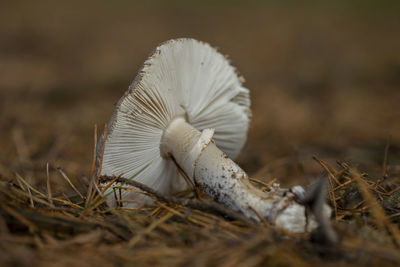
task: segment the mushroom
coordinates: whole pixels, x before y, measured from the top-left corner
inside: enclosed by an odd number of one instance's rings
[[[308,216],[306,204],[301,201],[306,193],[302,187],[296,186],[290,189],[282,189],[275,183],[268,192],[263,192],[252,185],[246,173],[233,161],[238,155],[245,142],[251,114],[250,107],[249,90],[242,86],[243,80],[238,75],[227,59],[208,44],[192,39],[174,39],[166,42],[157,47],[144,64],[135,80],[117,104],[108,125],[108,133],[99,140],[97,159],[97,171],[99,175],[131,177],[138,174],[133,180],[143,183],[164,194],[172,194],[188,187],[188,183],[180,175],[179,168],[189,177],[191,183],[201,187],[213,199],[229,208],[242,213],[247,217],[256,221],[265,220],[278,227],[297,233],[310,231],[319,226],[313,215]],[[140,199],[140,194],[130,191],[123,191],[122,199]],[[110,205],[115,206],[116,202],[114,195],[110,195],[107,200]],[[324,203],[324,214],[329,218],[330,208]]]

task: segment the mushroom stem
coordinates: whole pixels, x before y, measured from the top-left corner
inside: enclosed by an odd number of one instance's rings
[[[161,149],[163,156],[171,153],[180,166],[194,181],[194,183],[202,187],[206,193],[220,203],[234,210],[242,212],[245,216],[256,221],[265,220],[272,224],[293,232],[306,232],[312,230],[318,226],[313,217],[307,218],[306,207],[299,203],[298,199],[304,192],[303,188],[298,186],[291,189],[281,189],[278,184],[273,185],[269,192],[264,192],[258,189],[251,184],[246,173],[234,162],[216,146],[212,138],[214,130],[210,129],[206,129],[201,132],[194,128],[182,118],[176,118],[169,125],[165,131],[161,143]]]

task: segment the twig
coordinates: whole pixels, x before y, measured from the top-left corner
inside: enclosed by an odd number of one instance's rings
[[[108,196],[112,193],[114,193],[115,196],[116,194],[116,193],[115,189],[119,189],[122,187],[118,187],[112,186],[113,182],[112,181],[109,183],[110,184],[114,190],[103,195],[99,188],[98,188],[96,184],[95,185],[100,195],[100,198],[95,201],[91,201],[81,212],[91,209],[94,207],[98,207],[101,203],[105,202]],[[132,179],[138,175],[148,167],[151,163],[150,163],[145,166],[129,179],[127,179],[128,181]],[[112,178],[112,179],[113,180],[115,177]],[[100,181],[100,176],[99,179]],[[128,188],[127,190],[129,190]]]
[[[30,204],[32,208],[35,208],[34,201],[33,200],[31,191],[29,187],[27,189],[29,196],[30,200]]]
[[[320,164],[328,173],[330,177],[334,180],[337,185],[340,185],[341,184],[337,179],[330,169],[328,165],[328,164],[321,160],[317,158],[318,157],[314,155],[312,158]],[[331,167],[336,173],[338,172]]]
[[[335,194],[333,190],[333,186],[332,182],[330,178],[331,177],[329,174],[328,183],[328,189],[332,204],[334,208],[335,219],[337,222],[338,218],[338,213],[337,204],[335,200]]]
[[[20,187],[21,187],[22,191],[24,188],[25,185],[26,186],[26,190],[28,193],[30,201],[31,207],[33,208],[35,207],[34,204],[31,191],[30,188],[31,186],[17,173],[15,174]],[[22,185],[23,182],[24,186]]]
[[[386,227],[390,231],[392,235],[392,239],[395,245],[400,246],[400,232],[396,225],[392,224],[389,219],[386,215],[383,209],[376,200],[373,195],[369,190],[369,187],[362,178],[361,174],[357,170],[353,169],[349,169],[350,174],[356,181],[359,187],[361,193],[365,201],[366,205],[370,207],[371,213],[375,220],[374,219],[377,228],[384,232]]]
[[[205,211],[211,211],[228,217],[232,219],[240,221],[248,225],[254,225],[254,223],[239,213],[226,208],[214,202],[208,202],[202,201],[195,199],[181,199],[171,196],[166,196],[149,187],[148,186],[138,182],[121,177],[119,177],[116,182],[128,184],[152,195],[158,200],[162,202],[184,206],[190,208],[197,209]],[[111,181],[115,179],[115,176],[100,176],[100,181],[103,183]]]
[[[48,200],[52,205],[53,203],[52,198],[52,194],[50,182],[49,168],[49,164],[47,161],[46,166],[46,171],[47,181],[46,179],[47,185],[48,196]]]
[[[264,217],[259,214],[259,212],[256,212],[258,211],[253,208],[254,207],[249,206],[249,207],[254,213],[266,228],[268,228],[270,226],[268,222],[266,221]]]
[[[385,146],[384,157],[382,167],[382,178],[386,178],[387,174],[387,167],[388,155],[390,144],[390,136],[387,141]]]
[[[193,182],[182,168],[178,163],[175,158],[171,153],[169,153],[169,157],[170,157],[177,168],[179,172],[191,189],[194,193],[196,198],[198,199],[200,198],[199,193],[197,188]]]
[[[100,173],[101,175],[103,160],[105,146],[105,142],[107,137],[107,132],[108,128],[106,123],[104,126],[102,145],[101,148],[101,152],[99,162],[99,168],[96,173],[93,173],[97,171],[93,169],[94,171],[91,176],[85,206],[92,205],[89,203],[91,203],[95,194],[94,191],[100,192],[100,191],[97,185],[98,183]],[[96,144],[96,149],[93,156],[95,159],[97,156],[97,146]],[[96,130],[95,135],[95,139],[97,142],[97,127]]]
[[[275,178],[271,179],[268,183],[262,181],[258,179],[248,177],[250,178],[248,179],[252,182],[258,183],[259,184],[263,186],[261,190],[265,189],[263,188],[267,189],[271,188],[272,184],[276,182],[277,178]]]
[[[58,171],[61,175],[68,183],[71,187],[82,199],[83,200],[85,200],[84,196],[80,193],[70,180],[63,170],[60,167],[56,169],[58,170]]]
[[[354,179],[350,180],[349,180],[334,188],[333,191],[336,191],[356,181],[352,180]]]
[[[95,124],[94,127],[94,147],[93,151],[92,164],[91,168],[90,177],[93,177],[94,175],[96,159],[97,149],[97,124]]]
[[[328,193],[334,209],[335,219],[337,222],[338,218],[338,212],[337,205],[335,199],[334,186],[333,186],[331,178],[336,182],[339,187],[341,184],[336,178],[329,168],[328,167],[326,163],[319,159],[315,156],[313,156],[313,159],[319,163],[326,171],[329,175],[328,178]]]
[[[101,191],[93,200],[93,202],[97,202],[99,199],[99,198],[103,197],[103,195],[106,191],[106,190],[110,188],[120,176],[119,176],[117,177],[116,177],[104,187]],[[90,208],[92,209],[95,208],[103,202],[101,202],[99,201],[98,205],[94,205]],[[115,191],[114,192],[115,194]]]
[[[44,198],[47,198],[47,196],[41,192],[36,189],[32,186],[23,178],[17,173],[16,172],[16,177],[21,181],[22,181],[24,185],[29,189],[27,190],[31,189],[31,190],[39,195]]]
[[[100,192],[100,191],[97,185],[99,181],[99,177],[102,171],[103,160],[105,147],[105,143],[107,138],[107,130],[108,132],[107,124],[105,124],[104,127],[102,144],[101,151],[100,159],[99,163],[99,167],[98,172],[94,175],[93,176],[92,182],[97,191]],[[92,191],[91,194],[89,198],[89,203],[90,203],[95,194]]]
[[[97,150],[97,124],[95,124],[94,127],[94,146],[92,162],[92,166],[89,178],[89,183],[86,197],[85,206],[88,206],[89,204],[90,199],[93,187],[93,183],[95,167]]]
[[[108,127],[106,123],[104,126],[103,137],[101,151],[99,166],[99,168],[98,172],[96,176],[96,177],[98,181],[99,176],[101,175],[103,162],[104,152],[105,148],[105,144],[107,137],[108,131]],[[96,182],[98,182],[97,180]]]
[[[130,248],[134,247],[141,239],[143,236],[148,234],[152,231],[159,225],[163,223],[172,217],[174,214],[170,212],[168,212],[165,216],[156,221],[153,222],[150,226],[145,229],[140,233],[135,236],[129,241],[128,246]]]
[[[37,202],[41,202],[40,203],[51,207],[54,208],[54,205],[50,203],[45,201],[41,201],[41,199],[46,199],[48,202],[48,196],[47,196],[33,187],[27,182],[17,173],[16,174],[17,180],[21,182],[26,186],[26,190],[30,199],[31,205],[33,208],[34,206],[34,199],[36,203]],[[73,203],[61,199],[55,198],[51,198],[52,201],[58,203],[69,206],[79,209],[82,209],[82,207]],[[32,191],[38,195],[36,196],[32,196],[34,195],[30,192]],[[20,191],[26,193],[24,192],[26,191],[22,190]]]

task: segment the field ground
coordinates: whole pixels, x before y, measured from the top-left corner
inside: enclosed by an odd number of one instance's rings
[[[46,162],[50,165],[49,173],[55,195],[68,187],[56,168],[60,166],[77,187],[90,174],[93,144],[93,126],[106,123],[115,104],[134,78],[143,61],[156,45],[171,38],[190,37],[208,42],[228,56],[246,80],[245,84],[251,91],[253,117],[247,143],[237,162],[254,177],[267,182],[276,177],[285,187],[295,184],[305,185],[315,180],[324,170],[312,157],[316,156],[339,171],[338,160],[356,167],[373,181],[379,180],[386,195],[375,195],[398,227],[399,195],[388,195],[400,182],[400,5],[395,1],[382,1],[379,6],[373,1],[346,3],[329,1],[324,5],[265,2],[261,1],[204,3],[172,1],[168,4],[158,1],[143,3],[119,0],[110,4],[105,1],[47,1],[43,2],[21,1],[0,4],[0,179],[6,181],[21,176],[36,188],[46,193]],[[32,209],[27,195],[12,196],[5,182],[1,185],[0,240],[0,263],[8,264],[79,265],[111,265],[128,263],[178,265],[191,264],[204,265],[306,265],[399,264],[399,240],[388,222],[380,229],[377,220],[387,220],[373,212],[369,215],[362,203],[335,223],[343,238],[344,249],[322,249],[301,237],[287,239],[264,227],[241,227],[218,216],[195,211],[192,220],[169,213],[167,208],[159,208],[153,217],[120,213],[104,217],[100,211],[89,211],[77,218],[73,207],[64,211],[43,205]],[[336,194],[338,205],[346,206],[346,196]],[[183,214],[188,208],[173,207]],[[391,197],[390,211],[384,206]]]

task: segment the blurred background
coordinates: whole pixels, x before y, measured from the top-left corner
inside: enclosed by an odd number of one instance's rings
[[[89,176],[93,146],[93,128],[96,123],[101,130],[111,115],[114,105],[126,90],[150,52],[160,43],[172,38],[189,37],[208,42],[228,56],[246,80],[245,84],[251,91],[253,118],[246,145],[238,161],[252,176],[266,180],[277,178],[285,185],[297,183],[306,184],[313,180],[322,172],[322,168],[312,159],[313,154],[335,165],[335,160],[345,160],[360,166],[361,170],[376,176],[384,176],[383,165],[386,146],[389,178],[400,176],[400,1],[301,1],[239,1],[101,1],[2,1],[0,5],[0,175],[2,179],[11,179],[17,172],[34,183],[46,177],[45,165],[48,161],[52,167],[61,167],[71,177]],[[58,173],[51,168],[51,175],[56,179]]]

